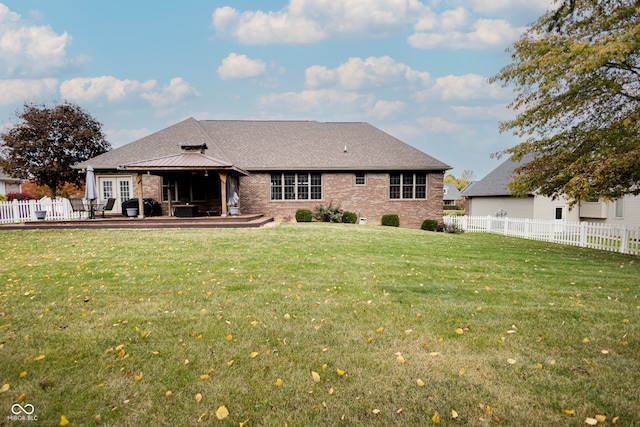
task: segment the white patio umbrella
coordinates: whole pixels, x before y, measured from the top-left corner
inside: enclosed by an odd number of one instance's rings
[[[90,209],[90,218],[94,218],[93,212],[93,208],[92,204],[93,200],[95,200],[99,197],[96,183],[95,178],[94,170],[92,166],[87,166],[86,178],[85,199],[89,201]]]

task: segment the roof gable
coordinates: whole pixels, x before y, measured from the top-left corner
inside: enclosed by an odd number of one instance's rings
[[[449,166],[367,123],[327,123],[312,121],[258,121],[212,120],[199,121],[190,118],[165,129],[76,165],[78,169],[90,165],[97,169],[116,169],[124,165],[140,167],[151,160],[165,162],[194,161],[181,156],[181,146],[193,146],[206,145],[208,148],[200,160],[207,161],[204,157],[247,171],[307,169],[328,170],[447,170]]]
[[[509,185],[512,181],[515,175],[515,171],[520,165],[529,161],[530,157],[526,155],[521,161],[515,162],[510,158],[505,161],[479,181],[475,181],[466,187],[461,194],[466,197],[491,196],[511,196],[512,194]]]

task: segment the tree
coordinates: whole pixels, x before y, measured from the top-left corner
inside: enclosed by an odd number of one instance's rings
[[[524,195],[535,191],[554,198],[565,195],[574,203],[596,197],[615,199],[627,194],[640,194],[640,2],[636,0],[563,0],[557,9],[548,12],[539,18],[512,47],[512,62],[490,80],[502,82],[504,86],[514,86],[515,98],[510,107],[517,113],[515,119],[501,123],[501,131],[511,131],[525,141],[495,155],[509,154],[515,162],[526,156],[528,161],[516,169],[516,176],[510,187],[515,195]]]
[[[51,198],[55,198],[56,188],[65,183],[82,184],[84,177],[70,167],[76,163],[90,159],[109,150],[112,146],[105,139],[101,129],[102,125],[77,105],[66,102],[49,108],[44,105],[25,103],[22,112],[16,113],[19,122],[6,131],[0,134],[0,138],[4,143],[0,148],[0,167],[7,173],[18,178],[31,179],[37,184],[49,186]]]
[[[464,170],[460,178],[456,178],[453,174],[447,174],[444,179],[444,182],[453,184],[458,190],[462,190],[472,181],[475,175],[472,170]]]

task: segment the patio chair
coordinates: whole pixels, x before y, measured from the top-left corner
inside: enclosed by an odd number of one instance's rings
[[[116,199],[114,198],[107,198],[107,203],[99,207],[97,211],[100,212],[103,218],[105,217],[105,211],[110,211],[113,209]]]
[[[89,212],[89,210],[85,205],[82,199],[78,198],[68,198],[68,199],[71,204],[72,212],[78,212],[78,218],[82,216],[81,212]]]

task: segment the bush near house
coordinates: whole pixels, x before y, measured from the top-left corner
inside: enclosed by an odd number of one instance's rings
[[[396,214],[386,214],[382,216],[381,223],[384,226],[388,226],[399,227],[400,223],[399,216]]]
[[[342,218],[342,222],[345,223],[355,224],[357,221],[357,214],[353,212],[347,211],[346,210],[343,214]]]
[[[430,231],[437,231],[438,229],[438,220],[427,219],[425,220],[424,220],[421,226],[422,231],[423,230]]]
[[[295,217],[297,222],[311,222],[313,218],[312,212],[310,210],[306,209],[297,209]]]
[[[342,222],[343,212],[344,212],[340,207],[334,206],[333,206],[332,202],[327,206],[320,204],[314,208],[313,214],[313,218],[319,221],[324,222],[328,222],[337,223]]]

